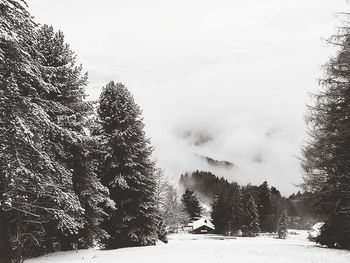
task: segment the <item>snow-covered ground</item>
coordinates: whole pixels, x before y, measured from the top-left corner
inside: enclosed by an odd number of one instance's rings
[[[173,234],[169,236],[169,243],[150,247],[127,248],[123,249],[104,251],[92,249],[88,250],[81,250],[77,252],[61,252],[25,261],[25,263],[110,263],[114,262],[123,263],[137,262],[144,263],[224,263],[242,262],[295,263],[350,263],[350,251],[331,249],[320,247],[306,239],[307,231],[289,230],[296,234],[290,234],[286,240],[281,240],[265,235],[255,238],[226,238],[221,236],[209,235]]]

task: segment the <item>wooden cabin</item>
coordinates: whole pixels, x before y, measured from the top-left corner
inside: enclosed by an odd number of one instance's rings
[[[214,233],[215,229],[214,225],[212,223],[209,219],[204,218],[200,218],[192,223],[192,228],[191,233],[196,234],[210,234]]]

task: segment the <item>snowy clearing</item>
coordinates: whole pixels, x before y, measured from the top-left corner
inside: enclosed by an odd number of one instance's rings
[[[276,239],[270,236],[262,236],[255,238],[245,238],[241,237],[233,238],[214,235],[202,235],[180,234],[169,235],[169,244],[160,244],[156,246],[148,247],[127,248],[115,250],[104,251],[91,249],[89,250],[81,250],[77,252],[61,252],[25,261],[25,263],[77,263],[81,262],[98,263],[123,262],[162,263],[175,263],[198,262],[202,263],[227,262],[258,262],[279,263],[290,262],[307,263],[311,262],[318,263],[333,263],[350,262],[350,251],[332,249],[320,247],[306,239],[307,233],[304,231],[292,230],[295,234],[290,234],[286,240],[282,240]]]

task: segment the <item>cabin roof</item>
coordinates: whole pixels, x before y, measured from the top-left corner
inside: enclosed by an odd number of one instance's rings
[[[193,222],[193,230],[195,230],[203,226],[206,226],[214,230],[215,228],[211,221],[212,220],[210,220],[206,218],[201,218]]]

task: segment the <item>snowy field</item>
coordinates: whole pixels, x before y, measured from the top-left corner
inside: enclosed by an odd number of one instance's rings
[[[116,262],[121,263],[135,262],[146,263],[211,263],[224,262],[222,263],[244,262],[293,263],[341,263],[339,262],[350,263],[350,251],[331,249],[319,247],[312,242],[307,241],[306,236],[306,231],[292,231],[296,234],[289,234],[288,239],[284,240],[276,239],[270,236],[262,236],[255,238],[226,238],[214,235],[201,235],[179,234],[169,236],[169,243],[150,247],[128,248],[115,250],[103,251],[91,249],[92,250],[81,250],[77,252],[61,252],[25,261],[25,263],[108,263]]]

